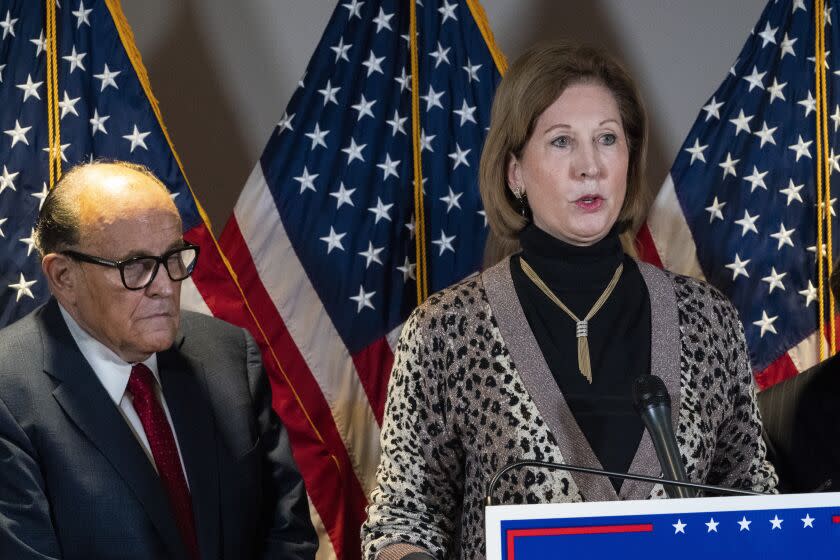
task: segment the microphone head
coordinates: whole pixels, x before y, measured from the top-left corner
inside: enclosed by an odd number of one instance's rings
[[[632,388],[632,395],[635,408],[640,413],[647,408],[660,405],[664,405],[670,408],[671,402],[667,389],[662,379],[655,375],[644,374],[634,380]]]

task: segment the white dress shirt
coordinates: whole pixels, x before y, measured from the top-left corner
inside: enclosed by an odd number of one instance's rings
[[[59,303],[59,308],[71,334],[80,350],[108,394],[120,411],[138,440],[142,445],[152,465],[156,467],[149,443],[140,419],[133,406],[132,397],[126,390],[133,364],[127,363],[109,348],[94,338],[82,328]],[[178,439],[166,401],[161,388],[156,354],[152,354],[148,359],[142,362],[151,370],[156,381],[155,392],[163,408],[174,437],[185,479],[189,485]]]

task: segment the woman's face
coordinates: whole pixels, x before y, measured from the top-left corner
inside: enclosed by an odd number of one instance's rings
[[[568,243],[581,246],[590,245],[602,239],[614,225],[622,207],[626,191],[629,152],[618,106],[611,92],[600,84],[580,83],[569,86],[539,117],[520,158],[512,157],[508,167],[508,185],[515,191],[517,187],[527,195],[534,222],[539,228]]]

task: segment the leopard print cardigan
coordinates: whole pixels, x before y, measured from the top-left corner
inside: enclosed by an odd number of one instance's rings
[[[429,298],[405,323],[398,343],[381,434],[382,454],[362,534],[364,557],[371,560],[395,559],[420,548],[437,558],[484,559],[485,550],[483,501],[487,483],[495,472],[514,461],[528,459],[601,467],[550,373],[519,303],[511,280],[509,259]],[[638,263],[650,294],[652,321],[651,372],[663,378],[670,394],[676,437],[689,480],[765,492],[775,491],[777,476],[766,455],[742,325],[732,305],[710,285]],[[493,494],[505,504],[595,501],[665,497],[663,485],[625,480],[618,495],[606,477],[534,469],[509,472]],[[662,475],[652,442],[645,432],[629,471],[654,476]]]

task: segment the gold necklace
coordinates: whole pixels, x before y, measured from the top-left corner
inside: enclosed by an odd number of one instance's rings
[[[588,339],[588,322],[601,308],[614,290],[623,271],[623,263],[619,264],[611,280],[601,295],[584,318],[580,319],[556,296],[524,259],[520,257],[520,263],[523,271],[538,288],[576,323],[576,334],[578,346],[578,364],[580,372],[591,385],[592,381],[592,373]]]

